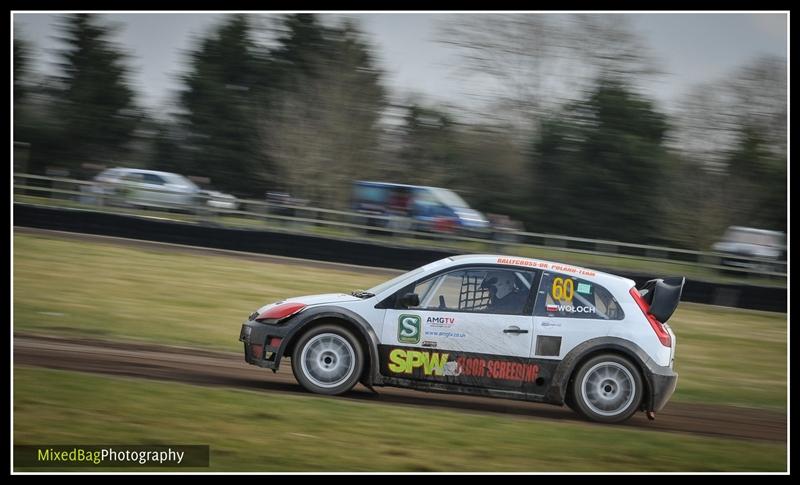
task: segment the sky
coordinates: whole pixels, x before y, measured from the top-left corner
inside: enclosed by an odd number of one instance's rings
[[[647,90],[668,110],[684,92],[697,84],[716,81],[760,55],[787,56],[787,13],[642,13],[625,15],[632,29],[640,35],[664,73],[657,84]],[[430,13],[367,13],[348,15],[358,19],[363,30],[375,47],[379,64],[386,73],[386,83],[396,96],[417,93],[430,100],[459,105],[464,99],[464,86],[454,74],[454,65],[458,62],[453,52],[436,41],[443,16]],[[177,76],[184,71],[185,52],[195,47],[194,39],[218,24],[224,14],[190,13],[131,13],[102,15],[121,26],[115,40],[132,56],[133,83],[142,104],[156,110],[170,100],[179,85]],[[46,72],[54,59],[53,52],[59,45],[54,37],[57,14],[33,13],[14,13],[14,32],[34,44],[37,68]],[[328,21],[335,22],[340,14],[324,13]]]

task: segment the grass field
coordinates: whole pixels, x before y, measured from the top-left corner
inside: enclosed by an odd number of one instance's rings
[[[88,242],[25,234],[14,234],[14,328],[19,331],[91,336],[97,338],[136,340],[235,351],[241,351],[238,334],[242,320],[259,306],[285,297],[326,292],[345,292],[374,285],[392,276],[346,270],[323,269],[299,263],[278,263],[247,260],[228,256],[187,254],[173,251],[127,247],[109,243]],[[669,322],[677,334],[676,368],[681,376],[674,400],[728,404],[779,409],[786,408],[787,314],[740,310],[683,303]]]
[[[211,451],[211,467],[192,471],[462,471],[786,471],[786,445],[739,441],[573,423],[564,423],[357,402],[313,396],[297,396],[195,386],[29,368],[16,368],[14,382],[14,444],[66,443],[80,445],[107,443],[142,444],[209,444]]]

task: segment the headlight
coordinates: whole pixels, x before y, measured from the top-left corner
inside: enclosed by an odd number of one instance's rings
[[[249,326],[245,324],[246,325],[242,325],[240,336],[239,340],[245,342],[249,341],[250,336],[252,329],[253,328]]]

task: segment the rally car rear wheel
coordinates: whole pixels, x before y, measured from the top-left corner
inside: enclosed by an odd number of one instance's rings
[[[607,354],[591,358],[581,366],[574,378],[571,391],[573,401],[577,411],[589,419],[600,422],[613,423],[624,421],[634,414],[639,407],[642,397],[643,384],[639,370],[627,359],[621,356],[612,354]]]
[[[338,326],[327,325],[313,329],[301,337],[296,346],[292,356],[292,367],[295,377],[303,387],[312,392],[321,394],[336,395],[349,391],[358,381],[361,375],[363,367],[363,351],[358,341],[350,331]]]

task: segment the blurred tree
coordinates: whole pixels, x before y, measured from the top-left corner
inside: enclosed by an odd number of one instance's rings
[[[518,148],[506,128],[474,124],[462,126],[458,133],[458,151],[450,170],[459,177],[449,187],[458,189],[471,206],[487,214],[500,214],[508,216],[515,220],[529,219],[529,210],[525,201],[529,199],[532,186],[525,157]]]
[[[665,214],[661,222],[662,234],[666,245],[694,250],[708,250],[717,241],[720,234],[729,224],[729,209],[725,201],[725,175],[717,171],[703,169],[693,160],[685,157],[674,150],[670,150],[664,178],[661,202]]]
[[[175,134],[179,129],[179,125],[172,119],[159,117],[148,110],[142,110],[142,114],[136,129],[132,134],[129,144],[129,151],[124,166],[168,171],[178,173],[186,173],[186,169],[191,169],[191,164],[181,153],[179,144]]]
[[[734,130],[745,138],[752,136],[753,130],[758,133],[763,148],[778,158],[785,158],[787,149],[787,111],[788,107],[787,72],[787,60],[771,56],[757,58],[734,73],[726,82],[735,102],[727,108],[733,110],[736,121]],[[775,162],[785,167],[785,160]]]
[[[189,54],[189,73],[183,76],[184,88],[180,94],[182,124],[185,131],[186,164],[176,163],[174,159],[162,163],[182,167],[185,174],[208,177],[212,186],[246,196],[263,195],[263,186],[275,179],[273,163],[262,142],[258,122],[265,115],[264,92],[262,88],[263,61],[250,38],[250,28],[246,15],[231,15],[194,51]],[[167,139],[161,138],[160,149],[173,150],[165,145]]]
[[[579,71],[584,80],[603,79],[612,79],[639,87],[654,80],[654,76],[664,74],[658,67],[653,54],[641,37],[634,31],[627,16],[623,14],[572,14],[568,25],[569,33],[566,34],[572,48],[576,51],[581,62],[589,65]]]
[[[686,191],[683,215],[677,210],[671,214],[675,236],[695,242],[693,248],[706,250],[718,239],[730,224],[786,231],[787,145],[787,74],[785,60],[772,57],[762,57],[754,60],[718,81],[697,86],[683,99],[679,110],[673,118],[675,128],[667,146],[684,160],[683,176],[672,184],[678,191],[681,184],[690,184],[694,189]]]
[[[32,168],[30,164],[31,145],[30,143],[33,136],[32,129],[34,125],[31,112],[31,94],[32,88],[31,84],[30,59],[32,46],[15,32],[13,43],[13,130],[14,152],[13,168],[15,172],[27,172]]]
[[[186,135],[181,130],[181,125],[173,120],[152,120],[153,137],[152,144],[153,142],[152,153],[148,165],[156,169],[172,172],[191,175],[197,172],[190,161],[187,157],[181,141],[186,139]]]
[[[63,122],[55,108],[59,98],[51,91],[41,86],[32,85],[29,92],[14,104],[14,141],[20,150],[15,150],[14,171],[43,174],[47,166],[52,165],[61,160],[61,148],[67,143],[64,132]]]
[[[461,60],[455,70],[472,93],[483,93],[489,104],[480,115],[485,119],[492,119],[510,123],[518,141],[522,144],[538,126],[539,119],[550,115],[564,102],[575,99],[598,78],[625,79],[627,83],[635,83],[655,72],[649,55],[622,15],[507,14],[445,16],[440,24],[440,42],[454,49]]]
[[[719,80],[699,85],[690,90],[680,101],[679,108],[674,116],[674,130],[669,146],[709,170],[726,171],[728,155],[738,143],[745,126],[754,127],[762,131],[763,141],[769,150],[779,157],[785,157],[787,129],[787,73],[785,60],[773,57],[760,57],[728,74]]]
[[[286,15],[279,26],[278,47],[271,52],[270,71],[276,80],[275,110],[262,128],[279,168],[284,187],[295,195],[325,205],[344,207],[349,203],[352,180],[371,177],[378,173],[378,146],[381,133],[381,118],[386,108],[385,91],[381,83],[382,74],[375,65],[371,49],[355,25],[348,19],[333,28],[321,24],[314,14]]]
[[[566,19],[562,16],[530,14],[492,15],[444,17],[440,24],[440,42],[454,49],[459,55],[461,63],[456,65],[456,72],[468,85],[477,87],[471,92],[482,92],[491,106],[484,111],[489,118],[508,122],[521,133],[530,133],[531,124],[547,110],[555,107],[558,102],[558,94],[565,94],[552,81],[557,78],[568,84],[576,81],[575,64],[560,61],[574,57],[572,39],[562,26]]]
[[[290,79],[292,74],[303,76],[316,77],[320,75],[320,67],[319,57],[326,58],[331,52],[332,45],[325,38],[327,29],[321,24],[317,16],[313,14],[297,14],[285,16],[282,21],[283,25],[278,27],[280,34],[278,41],[280,46],[273,54],[275,59],[283,69],[284,80]]]
[[[459,16],[442,21],[441,41],[459,52],[462,60],[459,71],[467,83],[473,81],[491,102],[481,115],[484,120],[492,120],[507,133],[501,156],[508,171],[495,177],[492,169],[474,172],[483,185],[475,194],[497,194],[495,202],[480,199],[477,206],[527,221],[528,228],[545,232],[560,231],[594,237],[615,233],[626,241],[633,237],[624,231],[616,231],[611,221],[617,218],[627,220],[626,211],[642,211],[638,208],[614,207],[614,200],[648,200],[651,215],[661,210],[651,194],[627,182],[628,176],[613,175],[629,162],[650,166],[652,162],[644,158],[650,144],[658,147],[663,157],[661,138],[666,128],[664,116],[644,120],[638,128],[634,116],[648,116],[656,111],[648,101],[644,107],[640,99],[628,94],[633,85],[643,84],[657,74],[651,55],[623,17],[618,15],[590,15],[531,14],[511,15]],[[542,207],[552,207],[552,200],[572,199],[578,196],[582,199],[571,204],[559,220],[580,221],[560,224]],[[518,160],[531,156],[536,171],[520,170]],[[540,141],[533,154],[525,155],[531,136]],[[575,99],[594,89],[591,101],[571,103]],[[562,107],[567,102],[570,120],[560,120]],[[606,158],[593,159],[588,154],[594,149],[601,150]],[[604,211],[607,216],[587,216],[597,209]],[[595,79],[604,79],[604,86],[596,90]],[[614,105],[618,100],[625,105],[621,113]],[[659,133],[638,132],[648,126]],[[637,215],[637,221],[646,224],[650,219]],[[601,182],[594,180],[593,171],[600,173]],[[603,199],[598,205],[593,204],[592,197]],[[644,146],[629,146],[631,140]],[[651,231],[646,237],[659,237]]]
[[[667,126],[666,117],[655,110],[651,102],[634,93],[629,87],[617,81],[601,80],[588,99],[568,105],[561,114],[549,119],[544,123],[532,156],[534,181],[531,200],[536,216],[527,224],[532,231],[628,241],[646,242],[658,240],[661,235],[660,223],[663,213],[659,195],[662,189],[666,151],[663,144]]]
[[[465,124],[456,120],[455,115],[445,108],[417,102],[406,106],[402,124],[391,131],[397,140],[395,153],[388,155],[395,162],[382,174],[385,180],[404,183],[445,187],[458,191],[472,207],[482,211],[522,217],[525,210],[520,200],[526,198],[529,181],[525,173],[525,162],[508,134],[508,128],[474,124]]]
[[[58,52],[60,72],[52,81],[51,85],[56,102],[53,108],[60,123],[60,135],[53,141],[59,153],[48,162],[77,170],[82,163],[91,161],[105,163],[124,159],[131,136],[137,125],[140,115],[134,102],[134,94],[129,85],[127,68],[125,64],[126,57],[110,40],[117,28],[101,24],[93,14],[74,14],[65,16],[59,28],[62,34],[60,39],[66,46]]]
[[[14,94],[13,98],[15,105],[21,101],[28,94],[30,89],[27,82],[27,79],[30,73],[30,54],[31,48],[27,40],[19,37],[15,34],[13,41],[13,88]]]
[[[728,209],[728,217],[724,219],[731,225],[738,225],[787,231],[787,209],[786,198],[787,182],[785,161],[769,149],[768,136],[755,127],[745,125],[742,128],[738,144],[728,157],[728,168],[723,185],[725,197],[725,205]]]
[[[424,107],[417,104],[413,104],[408,107],[400,133],[401,147],[396,159],[396,164],[388,175],[390,179],[411,184],[418,184],[448,187],[459,179],[460,174],[457,168],[459,154],[458,152],[456,127],[448,113],[431,107]]]

